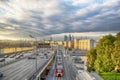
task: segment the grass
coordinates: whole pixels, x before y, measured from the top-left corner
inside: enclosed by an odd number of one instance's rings
[[[100,73],[101,77],[105,80],[120,80],[120,73],[110,72],[105,72],[107,73],[103,72],[105,73]]]

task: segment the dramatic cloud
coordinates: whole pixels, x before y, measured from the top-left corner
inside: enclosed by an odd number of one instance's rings
[[[19,37],[29,37],[29,34],[33,35],[36,37],[41,37],[49,35],[59,34],[64,33],[83,32],[98,32],[113,31],[117,32],[120,31],[120,0],[0,0],[0,35],[6,37],[12,37],[12,36],[16,38]]]

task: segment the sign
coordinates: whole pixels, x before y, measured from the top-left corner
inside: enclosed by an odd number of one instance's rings
[[[48,60],[48,55],[47,56],[46,54],[45,59]]]

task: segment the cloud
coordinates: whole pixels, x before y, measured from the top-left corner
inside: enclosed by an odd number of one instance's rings
[[[4,37],[4,31],[11,32],[12,30],[12,36],[17,36],[15,35],[22,37],[26,37],[30,34],[31,34],[37,37],[41,36],[45,36],[55,34],[67,33],[72,32],[95,32],[100,31],[98,32],[109,31],[120,31],[120,7],[120,1],[118,0],[0,0],[0,35],[1,33]],[[11,37],[11,33],[6,35],[10,35]]]
[[[92,0],[72,0],[72,5],[79,6],[77,5],[82,5],[85,4],[83,5],[91,3],[94,1]]]

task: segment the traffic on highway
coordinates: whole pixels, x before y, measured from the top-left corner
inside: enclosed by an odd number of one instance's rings
[[[5,60],[5,62],[4,61],[0,61],[2,62],[0,62],[2,66],[3,65],[2,63],[4,62],[5,65],[0,67],[0,80],[29,80],[29,78],[37,72],[45,62],[47,62],[50,57],[51,59],[52,54],[53,56],[53,51],[50,50],[52,49],[45,48],[47,49],[42,50],[44,49],[36,49],[28,51],[16,53],[14,53],[6,57],[6,56],[7,55],[3,56]],[[9,64],[5,64],[7,63],[10,62],[8,61],[13,62]]]
[[[54,50],[50,48],[39,48],[27,51],[18,52],[7,55],[2,56],[1,58],[4,58],[4,61],[1,61],[0,71],[0,80],[78,80],[80,79],[85,80],[83,79],[90,80],[98,80],[96,79],[103,80],[94,74],[95,73],[90,74],[86,69],[86,65],[85,60],[86,60],[83,55],[84,53],[85,55],[85,51],[71,50],[68,55],[68,49],[64,49],[66,48],[62,45],[56,45],[56,48],[55,46]]]

